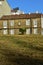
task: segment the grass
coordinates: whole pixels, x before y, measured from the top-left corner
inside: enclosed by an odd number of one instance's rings
[[[0,36],[0,65],[43,65],[43,36],[39,35],[38,36],[36,35],[28,35],[30,36],[22,35],[24,36],[20,35],[18,36],[16,35],[14,36]]]

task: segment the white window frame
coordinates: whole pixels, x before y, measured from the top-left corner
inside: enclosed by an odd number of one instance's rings
[[[8,34],[7,28],[6,30],[3,30],[3,34],[5,35]]]
[[[30,19],[29,19],[27,20],[26,21],[26,25],[30,25]]]
[[[37,27],[37,19],[34,19],[33,22],[33,26],[36,27]]]
[[[43,16],[41,19],[41,28],[43,28]]]
[[[3,21],[3,28],[7,28],[7,21],[5,21],[7,20]]]
[[[10,20],[9,22],[10,26],[14,26],[14,20]]]
[[[30,28],[28,29],[26,29],[26,34],[30,34]]]
[[[14,35],[14,29],[11,29],[10,32],[11,35]]]
[[[37,28],[34,28],[34,34],[38,34],[38,32]]]

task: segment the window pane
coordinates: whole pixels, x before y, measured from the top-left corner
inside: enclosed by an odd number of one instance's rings
[[[14,29],[11,29],[10,32],[10,34],[14,34]]]
[[[3,30],[3,34],[7,34],[8,33],[7,30]]]
[[[29,19],[27,20],[26,21],[26,25],[30,25],[30,19]]]
[[[37,19],[34,19],[33,22],[33,26],[36,27],[37,27]]]
[[[26,34],[30,34],[30,29],[26,29]]]
[[[34,34],[37,34],[37,29],[34,29]]]
[[[41,26],[43,29],[43,18],[41,18]]]
[[[14,26],[14,20],[10,20],[10,26]]]
[[[3,21],[3,27],[6,28],[7,28],[7,21]]]

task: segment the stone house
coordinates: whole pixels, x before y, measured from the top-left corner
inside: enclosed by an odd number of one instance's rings
[[[20,35],[24,34],[22,35],[28,34],[26,35],[33,34],[40,34],[38,35],[42,34],[43,36],[43,14],[39,13],[36,13],[24,14],[24,12],[19,11],[15,14],[15,12],[14,11],[17,11],[15,10],[11,10],[11,9],[7,3],[6,0],[0,0],[0,10],[2,10],[0,13],[0,35]],[[11,11],[13,11],[14,12],[14,13],[13,15]],[[19,12],[20,12],[20,14],[16,14]],[[3,2],[3,6],[2,4]],[[7,8],[7,9],[6,10],[6,8]],[[5,10],[5,11],[4,12],[4,10]]]

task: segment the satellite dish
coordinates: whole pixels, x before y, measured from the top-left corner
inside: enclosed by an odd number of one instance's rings
[[[36,13],[39,13],[39,11],[36,11]]]
[[[31,14],[29,11],[29,16]]]

